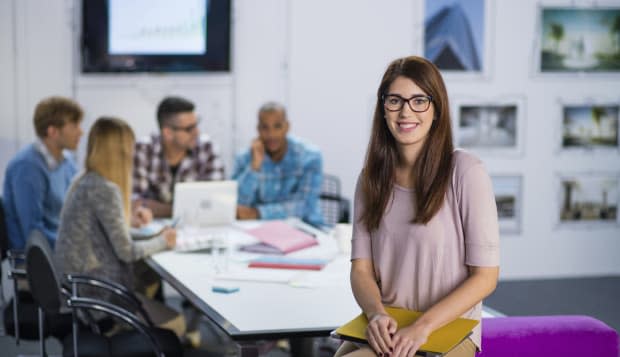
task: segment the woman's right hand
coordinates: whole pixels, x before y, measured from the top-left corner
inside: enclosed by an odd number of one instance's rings
[[[370,317],[366,332],[368,342],[373,350],[379,355],[384,355],[391,354],[393,347],[392,337],[397,330],[397,322],[390,316],[384,313],[377,313]]]
[[[163,235],[165,239],[166,243],[166,247],[169,249],[173,249],[176,245],[176,240],[177,234],[175,229],[173,228],[168,227],[163,230]]]

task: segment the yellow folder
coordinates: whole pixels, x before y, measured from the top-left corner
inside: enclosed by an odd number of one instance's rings
[[[420,351],[427,352],[434,355],[441,355],[448,352],[471,334],[472,329],[478,324],[477,320],[461,318],[457,319],[432,332],[425,344],[421,346]],[[366,316],[362,313],[354,319],[335,330],[332,334],[333,337],[348,340],[355,342],[367,343],[365,333],[368,322]],[[396,320],[399,328],[407,326],[414,322],[422,313],[420,312],[390,307],[386,307],[386,312]]]

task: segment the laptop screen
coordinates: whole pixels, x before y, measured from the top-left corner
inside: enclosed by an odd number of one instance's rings
[[[175,184],[174,192],[173,215],[174,218],[180,218],[180,225],[186,227],[205,227],[223,225],[228,225],[234,222],[236,217],[237,195],[237,181],[202,181],[200,182],[184,182]]]

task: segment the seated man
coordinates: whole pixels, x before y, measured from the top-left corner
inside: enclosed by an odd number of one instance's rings
[[[134,203],[138,203],[151,209],[154,216],[158,218],[171,216],[174,187],[175,182],[219,180],[224,179],[224,167],[215,146],[207,134],[199,135],[198,127],[199,121],[197,116],[194,112],[194,104],[186,99],[178,97],[166,97],[160,103],[157,110],[157,117],[160,133],[136,142],[134,157],[133,185]]]
[[[35,142],[22,149],[9,163],[6,170],[3,192],[3,202],[9,241],[9,248],[23,250],[28,236],[33,229],[41,231],[49,240],[51,247],[55,245],[60,218],[60,214],[64,199],[77,168],[74,158],[67,150],[75,150],[83,133],[80,126],[83,118],[83,109],[71,99],[60,97],[50,97],[39,102],[34,112],[34,126],[38,138]]]
[[[252,143],[251,148],[237,157],[233,177],[238,182],[239,192],[237,214],[238,219],[280,219],[292,216],[297,217],[308,223],[318,227],[324,224],[319,202],[322,179],[322,158],[318,149],[288,135],[289,124],[284,107],[277,103],[266,103],[260,109],[258,115],[258,137]]]

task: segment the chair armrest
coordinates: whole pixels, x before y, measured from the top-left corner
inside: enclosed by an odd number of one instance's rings
[[[21,269],[11,268],[7,273],[8,278],[11,279],[24,279],[24,281],[27,277],[27,275],[25,269]]]
[[[6,254],[7,258],[12,259],[26,259],[26,253],[24,250],[20,249],[10,249],[6,251]]]
[[[320,199],[324,199],[333,201],[337,201],[341,200],[341,196],[337,194],[327,193],[321,193],[320,195]]]
[[[349,223],[350,221],[350,216],[351,210],[350,208],[351,204],[349,199],[342,197],[340,199],[340,212],[339,223]]]
[[[67,281],[72,284],[80,284],[100,288],[111,292],[115,294],[131,306],[133,306],[144,319],[150,327],[154,325],[150,317],[144,309],[140,301],[132,292],[121,285],[107,280],[90,276],[77,274],[67,274],[66,277]],[[77,295],[72,297],[78,297]]]
[[[72,297],[71,292],[71,288],[66,284],[62,282],[60,289],[60,293],[65,304],[60,307],[60,313],[69,313],[72,311],[68,306],[68,300]],[[100,333],[98,324],[97,324],[96,320],[89,311],[84,311],[84,317],[85,321],[96,333]]]
[[[338,194],[330,193],[320,193],[320,199],[322,200],[333,201],[338,203],[339,210],[337,223],[348,223],[350,220],[350,200]]]
[[[27,277],[26,272],[24,268],[17,268],[17,260],[25,260],[25,251],[21,250],[13,249],[7,250],[7,257],[9,261],[9,265],[10,267],[7,275],[9,279],[26,279]]]
[[[157,356],[165,357],[162,349],[159,343],[149,331],[147,326],[146,326],[140,321],[138,317],[129,311],[118,306],[98,299],[77,297],[73,297],[67,300],[67,303],[69,307],[76,310],[93,310],[102,312],[120,319],[137,330],[146,337]]]
[[[25,259],[25,252],[24,250],[10,249],[7,252],[7,256],[8,258],[13,260],[20,259]]]

